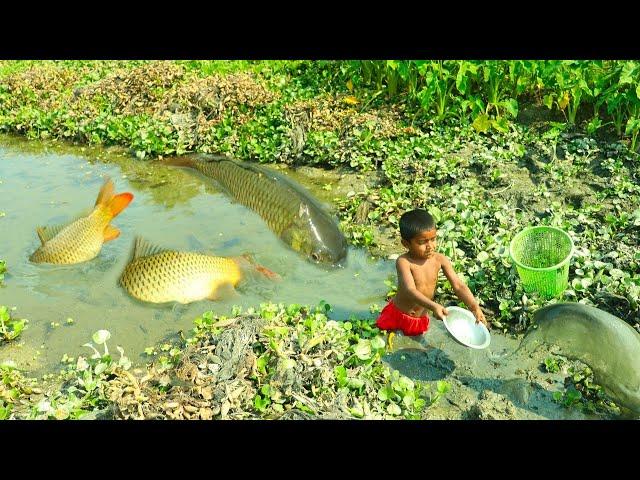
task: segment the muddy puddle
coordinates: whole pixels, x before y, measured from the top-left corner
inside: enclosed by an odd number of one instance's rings
[[[8,272],[0,292],[0,305],[15,306],[14,316],[29,319],[29,324],[18,344],[0,347],[0,358],[11,356],[20,365],[38,373],[56,370],[63,355],[75,356],[91,351],[82,344],[91,341],[92,332],[105,328],[113,334],[109,344],[122,346],[131,359],[143,361],[146,347],[193,327],[193,320],[208,309],[220,314],[229,313],[233,305],[247,307],[270,301],[288,303],[315,304],[322,299],[331,305],[333,318],[344,319],[352,315],[367,317],[371,303],[382,302],[388,289],[384,282],[394,271],[393,262],[376,262],[364,250],[351,248],[345,268],[329,269],[312,265],[293,252],[274,235],[258,215],[216,190],[211,182],[195,173],[135,159],[126,154],[86,148],[55,146],[8,137],[0,137],[0,210],[6,214],[0,218],[0,257],[6,261]],[[205,300],[187,305],[151,305],[132,299],[118,284],[118,279],[130,258],[136,234],[167,248],[229,256],[251,252],[259,263],[282,275],[282,282],[257,281],[239,286],[240,296],[217,302]],[[35,227],[63,223],[91,210],[106,175],[113,179],[117,192],[132,191],[135,200],[111,223],[122,231],[119,238],[104,245],[97,258],[79,265],[59,266],[29,263],[28,257],[39,245]]]

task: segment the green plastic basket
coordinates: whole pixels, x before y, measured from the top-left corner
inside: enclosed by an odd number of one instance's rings
[[[517,234],[510,243],[510,255],[515,264],[524,288],[527,292],[538,292],[542,297],[549,298],[556,297],[563,293],[568,284],[569,262],[574,252],[574,245],[570,236],[562,230],[554,227],[545,226],[527,227]]]

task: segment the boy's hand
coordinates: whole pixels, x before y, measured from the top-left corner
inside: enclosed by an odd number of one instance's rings
[[[436,316],[441,320],[444,320],[444,316],[445,318],[448,313],[446,309],[441,305],[437,304],[433,311]]]
[[[472,312],[476,318],[476,323],[480,323],[481,321],[487,328],[488,324],[483,312],[482,311],[478,305],[477,307],[472,310]]]

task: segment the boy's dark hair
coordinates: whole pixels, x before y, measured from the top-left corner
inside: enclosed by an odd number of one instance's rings
[[[409,241],[420,232],[427,230],[431,230],[435,228],[435,223],[434,219],[426,210],[420,209],[416,209],[404,213],[400,218],[399,223],[400,232],[402,239]]]

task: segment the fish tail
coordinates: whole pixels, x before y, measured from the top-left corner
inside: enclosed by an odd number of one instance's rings
[[[110,220],[119,214],[126,208],[133,199],[133,193],[127,192],[115,195],[113,182],[109,177],[107,179],[101,188],[97,198],[95,206],[105,211],[108,218]]]
[[[112,180],[108,176],[104,183],[99,192],[97,199],[96,198],[95,206],[107,204],[114,195],[114,185]]]
[[[114,196],[110,201],[107,206],[109,212],[112,218],[116,216],[124,210],[130,203],[133,199],[133,194],[129,192],[125,192]]]

